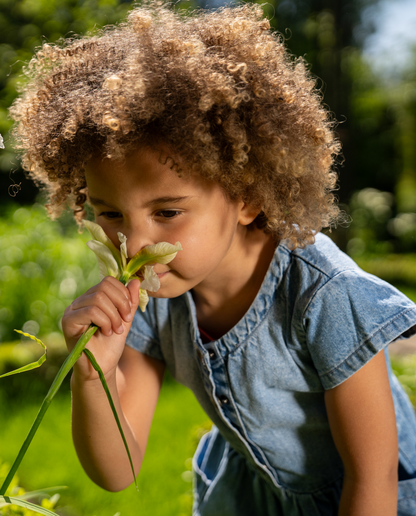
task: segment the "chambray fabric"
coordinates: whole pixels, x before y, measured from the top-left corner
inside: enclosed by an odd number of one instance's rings
[[[291,250],[283,244],[278,246],[259,293],[245,316],[222,338],[204,345],[199,334],[194,303],[190,293],[171,299],[151,299],[145,313],[137,313],[127,340],[129,346],[164,362],[175,379],[192,390],[215,426],[202,440],[194,457],[195,487],[194,516],[312,516],[337,514],[343,476],[343,466],[330,432],[324,401],[324,391],[342,383],[388,345],[416,325],[416,306],[392,286],[362,271],[325,236],[318,233],[315,244],[302,249]],[[410,402],[389,368],[390,379],[396,412],[400,455],[399,516],[416,515],[416,418]]]

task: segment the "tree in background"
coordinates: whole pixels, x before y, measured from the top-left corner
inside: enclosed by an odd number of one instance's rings
[[[84,34],[88,31],[101,26],[115,23],[122,19],[131,7],[131,1],[119,0],[0,0],[0,133],[5,136],[6,151],[0,153],[0,199],[7,200],[10,190],[10,185],[22,182],[22,187],[15,200],[23,203],[32,202],[37,194],[37,190],[31,183],[25,179],[17,161],[9,145],[8,132],[11,126],[7,116],[8,109],[17,94],[19,83],[22,79],[21,74],[22,67],[29,62],[35,49],[44,42],[55,42],[64,37],[70,37],[77,34]],[[10,174],[11,169],[16,172]]]
[[[339,122],[337,131],[343,144],[345,163],[339,167],[340,179],[339,198],[344,202],[348,201],[353,191],[370,186],[390,192],[397,192],[401,210],[416,210],[409,199],[416,199],[415,147],[412,143],[415,125],[415,102],[411,94],[403,95],[403,89],[387,90],[372,74],[362,57],[361,47],[364,39],[371,31],[371,27],[362,25],[361,16],[362,10],[370,5],[377,5],[378,0],[272,0],[263,7],[273,27],[281,33],[294,56],[304,56],[309,63],[313,74],[318,77],[325,101]],[[124,0],[0,0],[0,133],[5,134],[6,148],[0,155],[0,199],[7,199],[9,186],[22,181],[22,188],[15,200],[23,203],[32,201],[38,191],[24,177],[8,143],[7,131],[10,127],[6,112],[16,95],[22,66],[29,61],[34,49],[44,41],[55,42],[61,38],[84,33],[96,27],[119,21],[132,6],[132,2]],[[174,8],[192,8],[197,6],[196,0],[181,0]],[[409,91],[413,91],[416,77],[410,73],[407,81]],[[199,0],[199,5],[209,7],[222,0]],[[10,170],[17,171],[10,176]]]

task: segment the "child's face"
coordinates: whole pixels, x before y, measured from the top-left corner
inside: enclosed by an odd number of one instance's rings
[[[129,155],[124,162],[96,159],[92,160],[87,168],[86,177],[90,201],[94,209],[95,218],[115,245],[119,246],[117,231],[127,236],[128,253],[130,257],[146,246],[164,241],[174,244],[179,241],[183,248],[172,262],[166,265],[156,264],[154,268],[160,279],[161,287],[154,297],[175,297],[200,285],[218,287],[236,268],[241,250],[241,233],[257,214],[242,202],[232,202],[226,198],[220,186],[206,180],[195,174],[190,177],[180,178],[176,172],[170,168],[172,161],[165,165],[160,163],[158,153],[147,150],[140,150]]]

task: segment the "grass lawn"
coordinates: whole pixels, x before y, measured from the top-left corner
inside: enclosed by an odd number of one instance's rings
[[[107,493],[89,480],[80,466],[73,447],[70,434],[70,394],[58,396],[53,402],[19,469],[20,484],[28,490],[51,486],[65,485],[69,488],[61,493],[59,507],[66,509],[61,514],[88,516],[113,516],[118,512],[123,516],[191,516],[191,491],[190,458],[193,454],[197,441],[204,429],[208,428],[208,419],[190,391],[170,380],[163,386],[155,416],[143,465],[139,478],[139,492],[132,486],[120,493]],[[27,404],[22,409],[16,408],[2,416],[3,423],[0,427],[0,458],[10,463],[14,460],[32,422],[36,415],[38,406]]]

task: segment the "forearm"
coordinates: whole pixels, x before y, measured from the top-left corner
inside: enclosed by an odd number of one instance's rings
[[[112,491],[119,491],[132,483],[133,478],[128,456],[105,392],[99,380],[89,381],[81,381],[75,373],[71,379],[72,401],[72,434],[75,447],[80,461],[88,476],[102,488]],[[117,389],[115,376],[111,376],[107,381],[130,451],[137,475],[140,468],[143,456],[135,436],[123,412]]]
[[[397,504],[398,484],[397,473],[392,472],[391,476],[383,479],[373,478],[367,481],[363,480],[353,480],[346,477],[344,481],[338,516],[372,516],[376,515],[393,516],[397,516]]]

